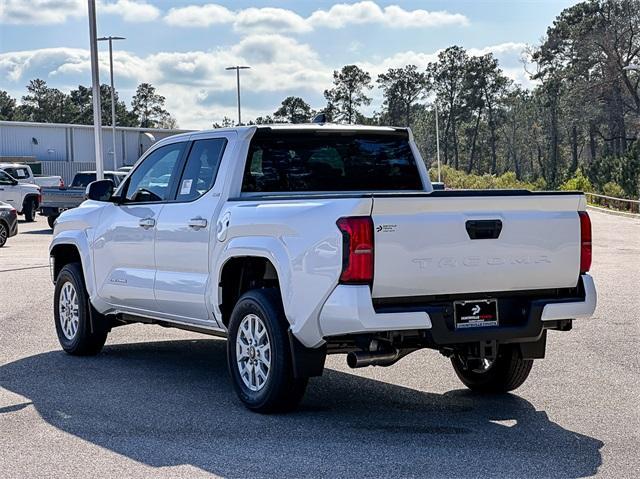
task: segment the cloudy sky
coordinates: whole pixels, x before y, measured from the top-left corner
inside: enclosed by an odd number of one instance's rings
[[[224,67],[241,63],[253,67],[242,76],[243,119],[272,113],[284,97],[294,94],[303,97],[315,108],[323,105],[322,91],[331,85],[331,72],[345,64],[356,63],[374,76],[387,69],[411,63],[424,67],[442,49],[454,44],[462,45],[473,54],[494,52],[506,73],[515,80],[527,85],[527,77],[520,62],[521,50],[528,44],[537,44],[548,26],[562,9],[576,2],[565,0],[453,0],[446,1],[412,0],[346,2],[318,0],[243,0],[211,2],[195,0],[98,0],[98,35],[119,35],[128,39],[116,44],[115,63],[116,87],[127,102],[139,82],[151,82],[167,100],[167,108],[184,128],[206,128],[226,115],[235,118],[235,76]],[[65,91],[90,82],[86,0],[0,0],[0,88],[19,98],[29,80],[38,77]],[[108,54],[103,43],[100,53],[102,82],[108,83]],[[374,91],[374,109],[380,94]]]

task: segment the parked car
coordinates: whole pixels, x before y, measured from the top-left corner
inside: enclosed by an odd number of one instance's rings
[[[432,348],[449,357],[459,379],[473,391],[504,392],[518,388],[527,378],[534,361],[544,357],[548,330],[569,331],[575,319],[589,317],[595,310],[596,292],[591,275],[591,228],[584,195],[577,192],[484,191],[432,190],[427,170],[408,129],[323,125],[254,126],[179,135],[154,143],[117,190],[110,181],[96,181],[87,188],[88,202],[59,216],[50,248],[52,275],[55,279],[54,318],[60,344],[70,355],[98,354],[112,327],[141,322],[228,337],[227,358],[232,384],[240,400],[250,409],[262,412],[292,409],[301,400],[309,378],[322,374],[327,354],[346,354],[349,367],[389,366],[418,349]]]
[[[30,166],[25,164],[11,163],[0,163],[0,170],[4,171],[10,175],[21,183],[28,183],[35,184],[41,187],[64,187],[64,182],[61,176],[52,176],[34,175]]]
[[[92,182],[96,180],[96,171],[82,171],[76,173],[71,184],[68,188],[42,188],[42,194],[43,198],[40,209],[40,215],[47,217],[47,221],[50,227],[53,228],[55,221],[61,212],[79,206],[85,199],[85,191],[87,186]],[[119,171],[105,171],[103,177],[113,182],[114,186],[118,186],[127,174]]]
[[[21,183],[17,180],[5,172],[0,170],[0,201],[6,202],[16,209],[19,215],[24,215],[26,221],[33,221],[35,217],[38,208],[41,202],[41,188],[35,184]]]
[[[17,210],[10,204],[0,201],[0,247],[3,247],[6,243],[8,238],[17,235],[18,231]]]

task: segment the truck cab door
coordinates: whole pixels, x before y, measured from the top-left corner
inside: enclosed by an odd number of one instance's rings
[[[129,178],[116,192],[119,201],[106,206],[96,230],[93,247],[96,281],[99,296],[117,310],[133,313],[149,313],[157,310],[154,292],[155,270],[155,250],[156,228],[162,210],[175,194],[176,182],[180,174],[186,142],[177,142],[154,149],[138,165]]]
[[[20,185],[6,173],[4,171],[0,171],[0,201],[4,201],[20,211],[22,209],[20,189]]]
[[[205,320],[209,325],[214,319],[211,306],[207,304],[207,289],[209,285],[212,248],[216,241],[215,234],[216,219],[221,207],[221,195],[224,184],[224,175],[219,173],[221,163],[229,142],[236,133],[226,133],[195,140],[190,143],[184,168],[178,184],[175,200],[165,205],[158,220],[156,235],[156,269],[155,294],[159,314],[168,319],[186,320],[195,323]]]

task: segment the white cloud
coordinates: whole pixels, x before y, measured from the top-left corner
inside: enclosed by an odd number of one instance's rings
[[[114,2],[103,1],[98,4],[98,13],[103,13],[120,15],[126,22],[146,22],[155,20],[159,17],[161,13],[159,9],[143,0],[118,0]]]
[[[144,56],[118,49],[114,53],[114,68],[117,87],[125,100],[129,100],[136,85],[141,82],[151,82],[166,97],[167,108],[184,128],[206,128],[226,115],[235,118],[235,74],[224,70],[226,66],[245,63],[251,65],[253,69],[242,72],[243,104],[243,117],[249,118],[272,113],[283,98],[289,95],[300,95],[318,108],[323,104],[322,91],[331,86],[333,70],[343,66],[321,59],[312,47],[288,37],[272,34],[248,35],[235,45],[206,51],[174,52],[159,52]],[[73,88],[79,84],[89,85],[90,79],[90,64],[88,50],[73,48],[49,48],[45,49],[0,53],[0,84],[13,95],[18,97],[24,94],[24,85],[33,78],[42,78],[51,85],[63,89]],[[525,44],[505,43],[483,48],[472,48],[467,51],[474,56],[494,52],[506,75],[527,87],[532,86],[520,62],[520,56]],[[378,74],[390,69],[414,63],[421,70],[437,58],[438,52],[403,51],[385,58],[362,61],[356,63],[370,73],[374,82]],[[100,64],[102,82],[108,79],[108,55],[101,49]],[[373,89],[374,103],[366,113],[378,109],[381,101],[379,89]]]
[[[234,19],[234,13],[230,10],[223,6],[215,4],[207,4],[205,5],[192,5],[184,7],[170,9],[164,18],[165,22],[172,26],[187,27],[207,27],[212,25],[221,24],[232,23]]]
[[[0,23],[11,24],[58,24],[66,22],[70,18],[86,17],[88,13],[87,1],[81,0],[0,0]],[[126,22],[140,22],[156,20],[160,15],[160,10],[156,7],[143,0],[98,0],[98,15],[102,13],[120,15]]]
[[[372,1],[363,1],[353,4],[335,4],[328,10],[317,10],[307,19],[311,25],[337,29],[348,25],[377,23],[392,28],[427,27],[432,27],[458,25],[465,26],[469,24],[469,20],[463,14],[453,14],[446,11],[429,11],[420,9],[409,11],[396,5],[392,5],[382,8]]]
[[[310,31],[317,27],[343,28],[349,25],[368,24],[378,24],[392,28],[422,28],[457,25],[467,26],[469,21],[464,15],[451,13],[444,11],[406,10],[396,5],[392,5],[382,8],[372,1],[363,1],[353,4],[335,4],[328,10],[316,10],[307,19],[290,10],[279,8],[250,8],[234,11],[217,4],[193,5],[171,9],[165,17],[165,21],[172,26],[189,27],[206,27],[217,24],[231,24],[236,31],[245,32],[255,32],[302,33]]]
[[[71,17],[79,17],[86,14],[86,3],[81,0],[0,0],[0,23],[13,24],[49,24],[62,23]]]
[[[234,29],[238,31],[267,32],[286,32],[303,33],[311,30],[310,26],[301,16],[290,10],[278,8],[250,8],[238,11],[234,23]]]

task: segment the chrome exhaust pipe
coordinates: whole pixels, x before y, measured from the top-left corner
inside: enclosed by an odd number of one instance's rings
[[[400,351],[395,348],[389,351],[375,352],[360,351],[347,353],[347,363],[349,367],[354,369],[369,366],[389,366],[396,362],[400,357]]]

